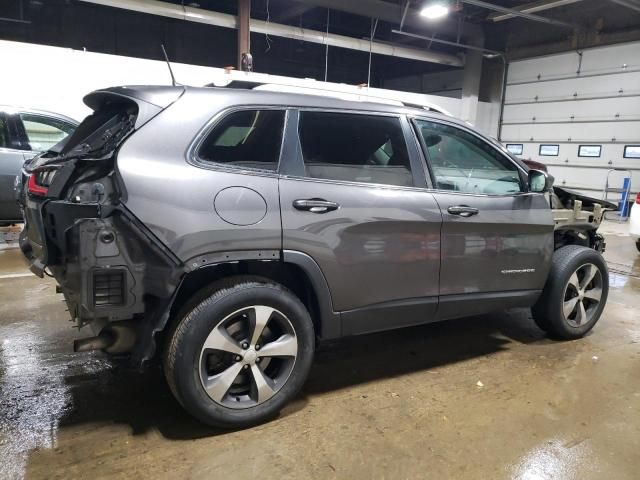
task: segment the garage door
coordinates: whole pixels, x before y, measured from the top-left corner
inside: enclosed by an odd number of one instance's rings
[[[515,153],[522,158],[535,160],[547,164],[557,184],[576,189],[586,194],[599,197],[602,193],[606,176],[610,169],[630,169],[635,180],[631,183],[634,193],[640,189],[640,54],[640,41],[517,61],[509,65],[503,119],[501,126],[501,139]],[[619,187],[627,173],[615,171],[611,178],[615,186]]]

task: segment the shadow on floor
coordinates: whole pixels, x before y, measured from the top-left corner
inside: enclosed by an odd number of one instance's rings
[[[527,343],[544,339],[543,333],[535,327],[526,310],[488,316],[468,318],[345,339],[320,345],[310,375],[301,395],[283,412],[285,416],[304,408],[310,396],[363,383],[428,369],[490,354],[506,349],[510,342]],[[104,422],[130,425],[135,436],[155,428],[168,439],[193,439],[228,433],[204,426],[190,417],[174,399],[165,383],[160,367],[154,366],[144,373],[135,372],[111,362],[101,362],[103,368],[86,370],[80,358],[74,361],[64,379],[72,399],[70,408],[65,413],[60,426]]]
[[[308,394],[320,393],[363,383],[429,369],[491,354],[504,349],[510,342],[527,343],[545,338],[544,333],[537,328],[529,317],[529,311],[521,311],[465,318],[368,335],[348,338],[320,347],[316,355],[314,365],[304,391]]]

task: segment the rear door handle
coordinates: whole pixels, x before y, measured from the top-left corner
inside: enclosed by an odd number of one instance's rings
[[[456,215],[466,218],[470,217],[479,213],[479,209],[463,205],[457,206],[450,206],[447,210],[449,214]]]
[[[339,204],[337,203],[318,198],[313,198],[311,199],[298,199],[293,201],[293,207],[298,210],[307,211],[314,213],[325,213],[339,209]]]

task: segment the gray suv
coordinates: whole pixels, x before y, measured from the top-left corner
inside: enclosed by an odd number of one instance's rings
[[[65,116],[46,111],[4,106],[0,106],[0,226],[22,222],[22,215],[16,197],[16,179],[19,180],[24,162],[39,153],[47,150],[71,134],[77,125],[76,121]]]
[[[530,170],[496,143],[452,118],[414,108],[343,101],[329,98],[245,90],[178,87],[120,87],[90,93],[84,100],[94,111],[66,142],[35,158],[25,167],[22,200],[27,224],[19,243],[35,275],[53,274],[78,326],[90,326],[95,336],[74,342],[76,351],[99,350],[128,357],[137,365],[161,357],[169,386],[182,406],[204,423],[226,427],[248,426],[272,418],[301,389],[310,368],[317,341],[438,321],[514,307],[532,307],[537,325],[557,338],[574,339],[589,333],[604,309],[608,290],[607,268],[597,248],[603,244],[593,225],[555,222],[550,204],[554,195],[545,172]],[[574,199],[576,211],[591,210],[590,219],[601,214],[601,205]]]

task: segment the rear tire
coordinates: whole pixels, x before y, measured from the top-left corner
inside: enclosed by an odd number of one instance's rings
[[[640,252],[640,240],[637,240],[636,243],[636,247],[639,252]]]
[[[315,343],[315,334],[309,313],[297,297],[281,285],[244,279],[230,280],[214,292],[208,291],[185,309],[184,315],[170,335],[164,354],[165,375],[174,395],[187,411],[202,422],[216,427],[239,428],[258,424],[275,417],[287,402],[299,391],[307,377],[313,358]]]
[[[559,248],[553,255],[550,272],[542,294],[532,309],[533,318],[541,329],[558,338],[568,340],[580,338],[587,334],[598,321],[605,306],[608,294],[608,269],[601,254],[590,248],[574,245]]]

